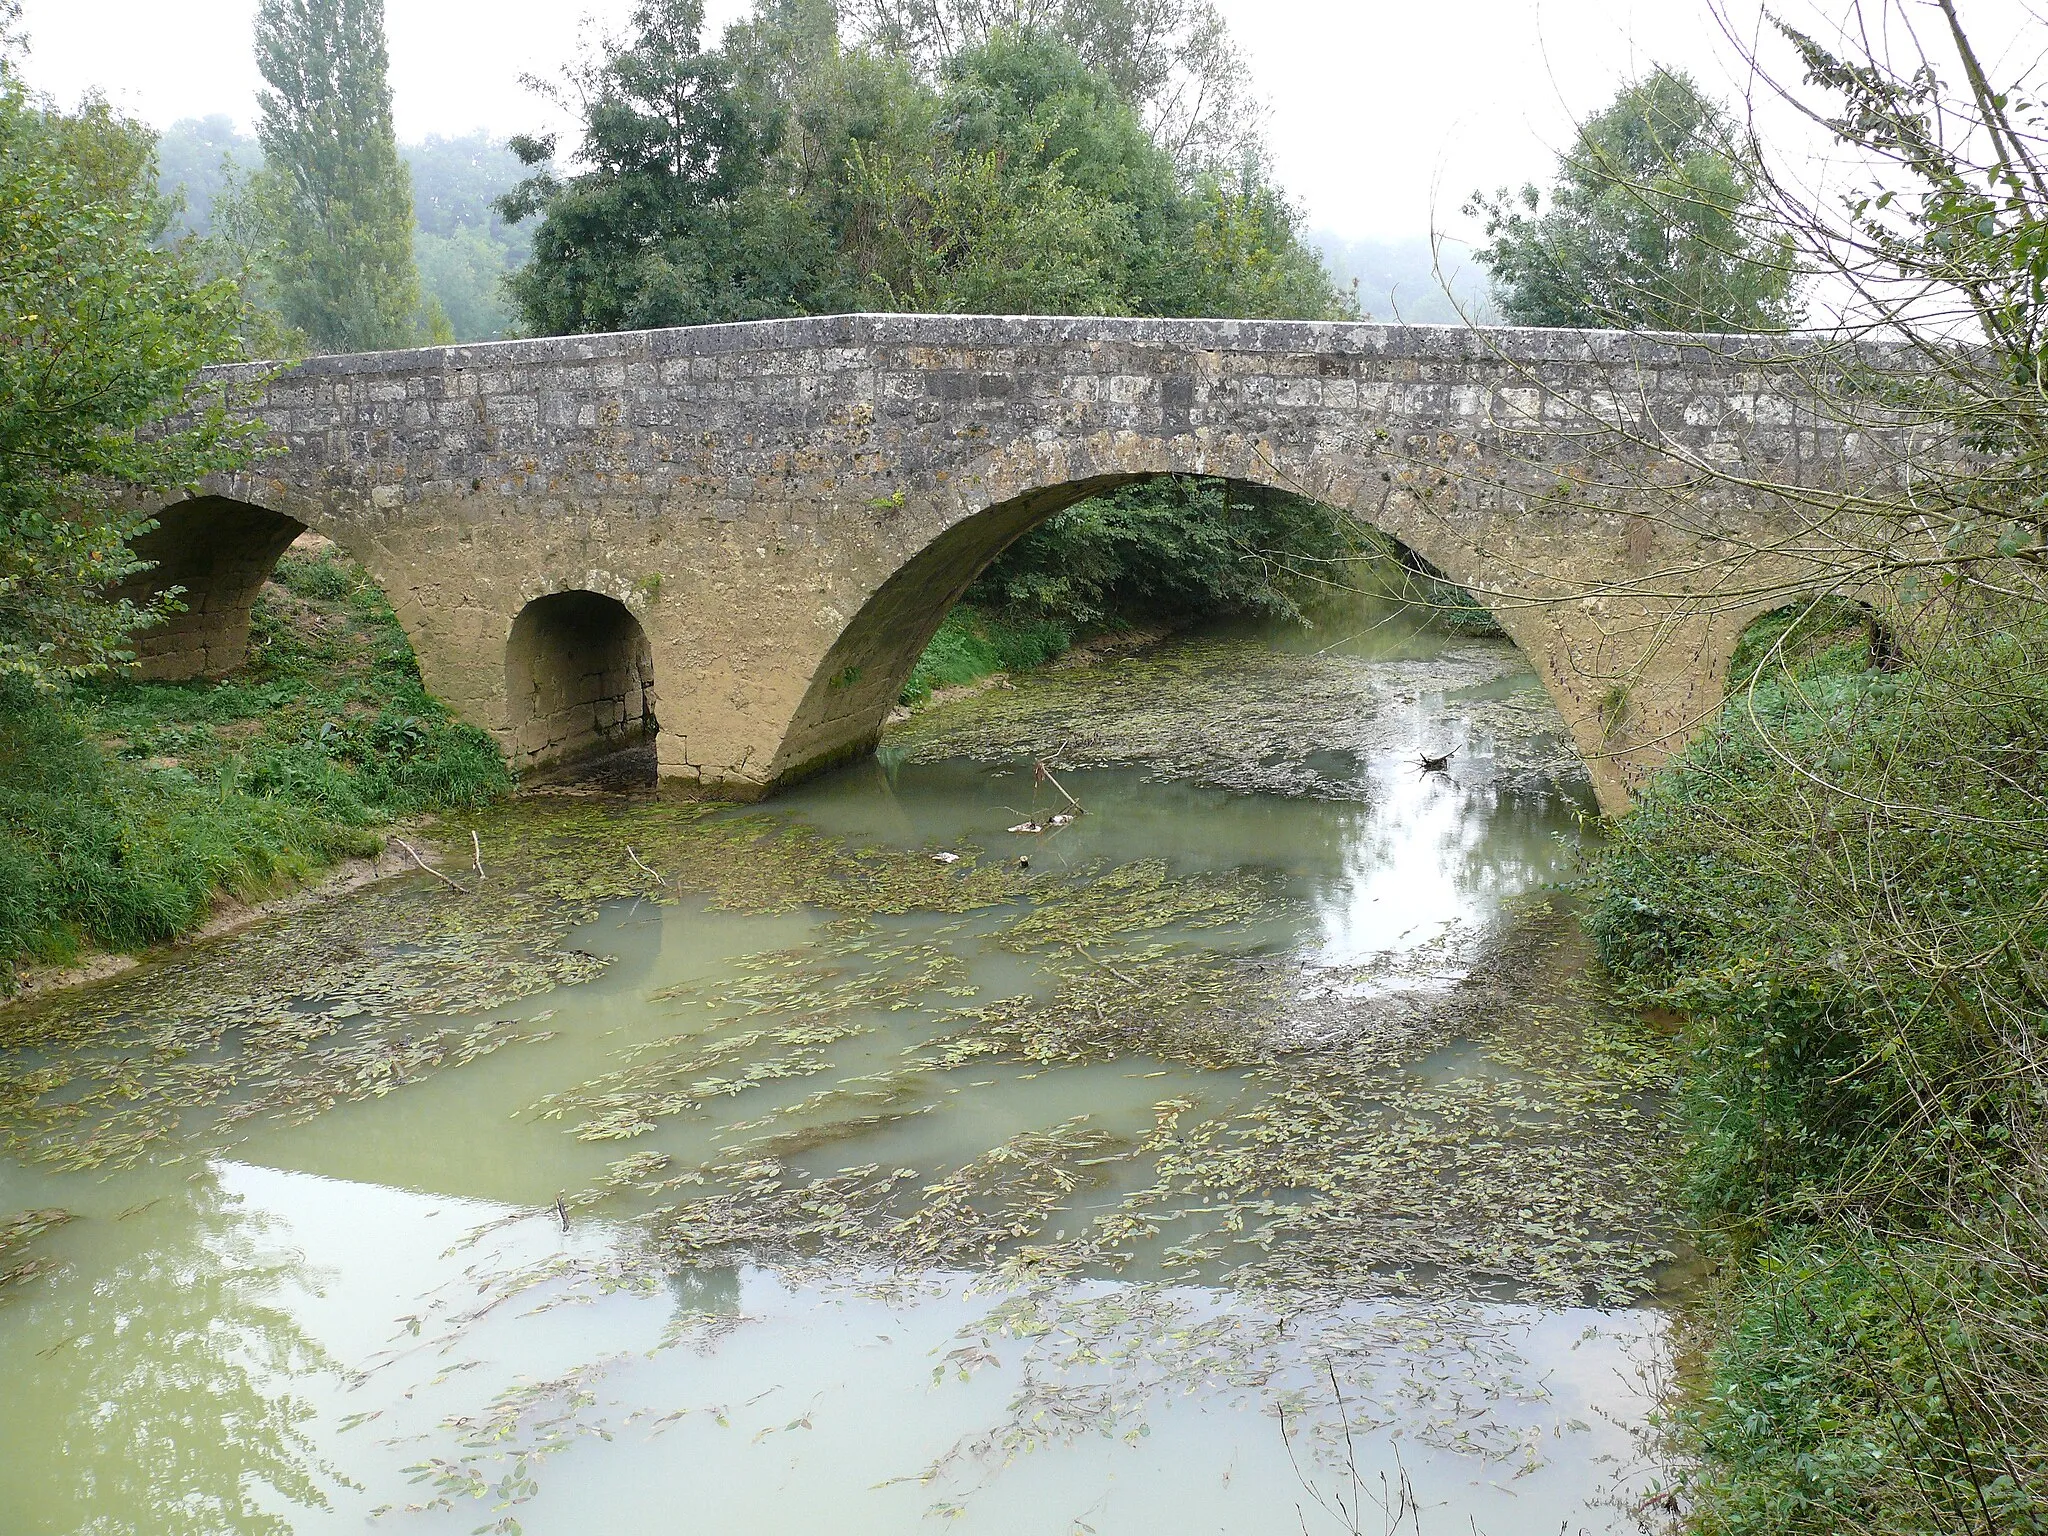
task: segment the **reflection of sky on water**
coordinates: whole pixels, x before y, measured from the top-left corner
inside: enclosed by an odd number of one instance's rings
[[[1559,795],[1504,792],[1471,778],[1419,771],[1411,759],[1382,760],[1370,765],[1365,811],[1346,821],[1341,873],[1318,884],[1312,897],[1321,936],[1315,950],[1317,963],[1400,974],[1411,985],[1427,978],[1452,979],[1469,965],[1475,944],[1513,896],[1559,878],[1573,857],[1576,827],[1572,806]]]
[[[633,1048],[711,1024],[690,985],[718,986],[749,956],[805,952],[829,926],[829,912],[747,917],[690,900],[609,907],[577,940],[616,960],[596,981],[517,1005],[555,1035],[295,1125],[254,1125],[232,1161],[171,1161],[112,1176],[58,1175],[0,1160],[0,1211],[63,1205],[81,1217],[46,1241],[71,1269],[0,1306],[0,1507],[20,1532],[353,1531],[388,1504],[380,1529],[465,1532],[509,1512],[529,1535],[607,1530],[903,1532],[942,1512],[970,1533],[1337,1530],[1313,1497],[1347,1485],[1325,1367],[1339,1370],[1363,1480],[1414,1478],[1427,1530],[1481,1531],[1628,1528],[1598,1498],[1648,1406],[1638,1368],[1660,1354],[1661,1322],[1651,1313],[1365,1302],[1290,1323],[1227,1291],[1094,1278],[1026,1295],[959,1273],[786,1275],[755,1266],[655,1275],[638,1266],[632,1225],[554,1216],[555,1192],[591,1189],[622,1154],[662,1151],[687,1168],[716,1154],[730,1121],[800,1100],[816,1081],[760,1086],[744,1106],[675,1116],[633,1142],[582,1141],[532,1112],[537,1098],[612,1070]],[[1380,712],[1374,741],[1312,754],[1324,795],[1249,794],[1118,766],[1061,775],[1089,814],[1043,836],[1006,830],[1061,806],[1024,760],[907,762],[887,755],[798,789],[775,812],[860,843],[981,853],[1056,876],[1156,859],[1178,874],[1259,870],[1288,899],[1281,914],[1214,942],[1298,957],[1352,993],[1423,989],[1463,973],[1512,897],[1556,876],[1574,845],[1580,795],[1499,787],[1489,735],[1466,729],[1451,775],[1418,774],[1406,744],[1442,740],[1442,694],[1405,696]],[[930,1078],[916,1115],[814,1153],[819,1174],[855,1157],[932,1172],[1070,1115],[1138,1136],[1170,1093],[1224,1113],[1245,1079],[1128,1055],[1040,1072],[1035,1062],[982,1063]],[[887,918],[877,938],[948,948],[987,999],[1048,986],[1027,958],[985,942],[1002,913]],[[889,1070],[930,1021],[913,1008],[835,1046],[826,1083]],[[496,1484],[523,1449],[538,1495],[505,1511],[463,1490]],[[1273,1408],[1285,1398],[1299,1436],[1291,1457]],[[497,1283],[517,1271],[554,1276],[523,1292]]]
[[[224,1162],[169,1182],[146,1213],[88,1215],[99,1232],[70,1255],[98,1271],[92,1287],[36,1293],[0,1315],[9,1353],[27,1346],[58,1364],[0,1407],[9,1452],[0,1482],[9,1531],[357,1531],[376,1508],[429,1503],[439,1491],[422,1467],[493,1486],[521,1459],[537,1493],[511,1509],[528,1535],[677,1529],[738,1532],[896,1533],[956,1509],[948,1527],[973,1532],[1271,1531],[1274,1511],[1305,1507],[1311,1531],[1335,1530],[1304,1492],[1349,1487],[1324,1362],[1336,1361],[1362,1478],[1412,1477],[1430,1529],[1521,1531],[1528,1511],[1583,1508],[1607,1487],[1599,1457],[1631,1458],[1622,1430],[1647,1407],[1639,1372],[1660,1331],[1654,1314],[1376,1304],[1297,1322],[1279,1347],[1272,1315],[1218,1292],[1092,1283],[1032,1298],[957,1274],[795,1281],[751,1265],[640,1283],[620,1257],[628,1232],[583,1219],[565,1235],[551,1213]],[[390,1531],[470,1532],[492,1514],[490,1495],[377,1522]],[[1100,1363],[1066,1362],[1064,1323],[1085,1315]],[[1052,1329],[1022,1340],[988,1324],[1004,1305]],[[493,1276],[560,1269],[566,1276],[501,1296]],[[1292,1392],[1293,1462],[1271,1405]],[[1583,1528],[1610,1528],[1596,1507]]]

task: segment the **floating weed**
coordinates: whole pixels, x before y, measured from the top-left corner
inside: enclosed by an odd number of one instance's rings
[[[1493,783],[1514,790],[1585,784],[1580,760],[1524,660],[1505,640],[1445,640],[1434,655],[1390,658],[1331,650],[1277,650],[1263,637],[1208,634],[1098,666],[1041,668],[1015,677],[1010,688],[979,693],[916,715],[888,730],[886,745],[912,762],[931,762],[953,757],[1029,764],[1057,742],[1060,762],[1079,767],[1142,763],[1156,775],[1245,792],[1357,799],[1363,793],[1361,767],[1370,759],[1413,755],[1417,730],[1483,743]]]
[[[965,861],[949,868],[900,850],[853,849],[766,816],[719,813],[697,804],[518,804],[473,818],[491,857],[492,877],[473,891],[457,892],[419,877],[382,883],[337,902],[200,947],[98,987],[0,1013],[0,1151],[67,1169],[117,1168],[256,1117],[301,1119],[351,1099],[374,1096],[505,1047],[549,1038],[514,1018],[476,1019],[530,997],[595,979],[609,962],[568,946],[568,934],[608,902],[645,897],[644,879],[622,853],[627,842],[720,908],[757,913],[790,911],[823,898],[852,918],[914,910],[968,911],[1015,898],[1022,886],[1012,872]],[[736,1000],[761,1013],[789,1006],[767,976],[756,996]],[[703,1083],[700,1099],[735,1086]],[[782,1075],[818,1068],[792,1059]]]
[[[27,1249],[46,1233],[72,1219],[70,1212],[55,1208],[43,1208],[0,1218],[0,1304],[4,1304],[19,1286],[63,1267],[56,1259],[26,1253]]]
[[[1570,913],[1534,904],[1488,934],[1446,932],[1390,965],[1313,966],[1281,941],[1308,928],[1301,898],[1255,869],[1186,874],[1155,858],[1025,874],[1003,862],[856,845],[763,811],[567,798],[497,807],[473,819],[491,875],[461,892],[416,875],[192,952],[100,988],[0,1015],[0,1137],[11,1154],[74,1169],[214,1152],[258,1122],[299,1121],[551,1037],[541,998],[600,976],[609,962],[578,948],[577,927],[602,911],[696,900],[726,914],[807,914],[806,934],[645,998],[657,1028],[531,1102],[529,1112],[612,1159],[560,1204],[565,1252],[511,1265],[484,1251],[486,1231],[559,1218],[551,1205],[517,1211],[473,1233],[474,1260],[394,1344],[393,1356],[444,1348],[519,1295],[550,1305],[615,1291],[704,1296],[738,1263],[774,1266],[788,1278],[890,1295],[950,1270],[990,1278],[999,1300],[939,1363],[948,1378],[1021,1357],[1023,1380],[1006,1420],[953,1453],[975,1461],[1078,1433],[1143,1434],[1146,1404],[1168,1390],[1235,1393],[1305,1415],[1320,1387],[1301,1364],[1320,1350],[1359,1391],[1352,1424],[1412,1424],[1427,1442],[1513,1459],[1528,1449],[1481,1410],[1486,1402],[1542,1400],[1484,1302],[1620,1302],[1643,1295],[1668,1250],[1657,1146],[1669,1046],[1602,1003]],[[1071,678],[1049,683],[1018,738],[988,737],[988,751],[1111,720],[1067,757],[1150,761],[1164,771],[1336,794],[1335,769],[1301,778],[1298,747],[1343,709],[1369,722],[1327,739],[1363,754],[1391,744],[1394,696],[1361,711],[1355,680],[1295,718],[1289,658],[1250,683],[1221,650],[1175,661],[1179,703],[1145,713],[1162,676],[1130,671],[1131,710],[1078,709]],[[519,1386],[477,1417],[445,1423],[458,1448],[415,1463],[434,1500],[530,1500],[539,1464],[600,1425],[581,1374]],[[1488,683],[1508,663],[1485,646],[1412,681]],[[680,1304],[672,1342],[708,1339],[742,1320]],[[1226,679],[1238,704],[1192,743],[1174,735]],[[963,750],[930,715],[914,725],[933,755]],[[1075,1110],[1105,1083],[1123,1096],[1118,1113]]]

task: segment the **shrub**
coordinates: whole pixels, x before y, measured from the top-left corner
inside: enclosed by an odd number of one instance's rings
[[[1988,612],[1895,672],[1859,608],[1761,620],[1745,640],[1734,697],[1701,743],[1658,777],[1597,858],[1589,923],[1603,959],[1628,993],[1685,1014],[1690,1061],[1681,1097],[1685,1187],[1703,1239],[1724,1261],[1720,1290],[1707,1307],[1707,1350],[1678,1429],[1695,1462],[1693,1528],[1706,1533],[2048,1530],[2048,1065],[2048,835],[2048,638],[2035,623]]]

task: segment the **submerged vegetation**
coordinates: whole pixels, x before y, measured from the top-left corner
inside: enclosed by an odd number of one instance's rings
[[[439,1379],[483,1363],[478,1320],[626,1290],[675,1309],[664,1341],[711,1347],[748,1321],[715,1305],[740,1265],[845,1302],[915,1293],[972,1275],[940,1372],[971,1380],[1014,1352],[1027,1363],[1017,1398],[992,1407],[1002,1456],[1091,1435],[1138,1436],[1189,1393],[1264,1411],[1264,1425],[1342,1455],[1308,1359],[1379,1425],[1414,1423],[1423,1442],[1527,1472],[1554,1454],[1555,1425],[1528,1431],[1491,1404],[1547,1405],[1515,1343],[1529,1313],[1492,1302],[1613,1303],[1644,1295],[1669,1252],[1657,1143],[1670,1054],[1658,1033],[1604,1007],[1570,911],[1528,901],[1472,935],[1484,959],[1460,982],[1465,949],[1425,944],[1398,977],[1372,964],[1304,964],[1316,914],[1283,862],[1065,854],[1047,837],[1027,870],[995,820],[987,851],[823,833],[790,807],[751,811],[560,794],[487,807],[447,824],[444,843],[477,837],[481,860],[382,884],[90,990],[0,1014],[0,1146],[36,1179],[131,1180],[274,1157],[282,1128],[333,1116],[310,1141],[361,1138],[372,1100],[436,1093],[542,1162],[547,1194],[490,1222],[544,1239],[508,1256],[465,1242],[459,1286],[422,1297],[400,1327],[431,1349]],[[465,1511],[534,1499],[544,1456],[630,1421],[613,1393],[589,1391],[610,1356],[555,1373],[402,1443],[425,1499]],[[1108,779],[1064,772],[1104,824],[1117,819]],[[373,1371],[344,1407],[375,1418],[395,1381]],[[963,1396],[960,1457],[977,1457],[985,1391]],[[1345,810],[1304,804],[1305,825],[1329,828]],[[880,784],[861,803],[898,824]],[[648,1415],[697,1412],[685,1394]]]
[[[219,682],[169,683],[109,680],[79,686],[61,699],[16,688],[0,696],[0,980],[24,958],[64,962],[88,944],[123,950],[169,940],[204,918],[221,890],[246,900],[267,896],[340,858],[375,854],[384,842],[375,828],[399,816],[486,802],[509,789],[509,773],[487,735],[455,720],[424,691],[410,646],[381,592],[350,562],[327,552],[287,555],[256,604],[247,669]]]

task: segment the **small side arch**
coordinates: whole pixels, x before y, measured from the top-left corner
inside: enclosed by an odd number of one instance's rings
[[[307,527],[297,519],[254,504],[215,494],[174,502],[157,514],[156,527],[133,541],[134,552],[153,566],[120,586],[115,594],[141,602],[171,587],[179,588],[181,609],[134,635],[136,675],[145,679],[174,681],[227,675],[246,661],[252,607],[282,554]]]
[[[624,747],[652,736],[658,730],[653,651],[640,621],[616,598],[590,590],[568,589],[537,598],[527,603],[513,621],[506,649],[506,692],[509,760],[515,771]]]

